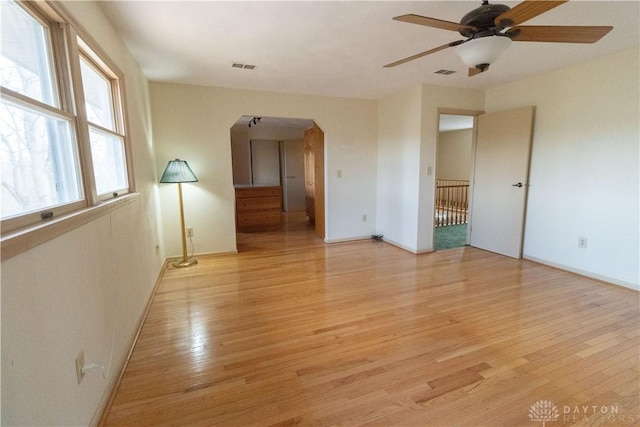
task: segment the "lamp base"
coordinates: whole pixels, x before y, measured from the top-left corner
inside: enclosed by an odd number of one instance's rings
[[[192,258],[185,260],[181,259],[171,263],[172,266],[176,268],[184,268],[196,265],[198,263],[197,259],[193,258]]]

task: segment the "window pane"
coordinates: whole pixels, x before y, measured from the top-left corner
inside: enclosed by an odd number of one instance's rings
[[[128,184],[124,146],[124,142],[122,138],[103,133],[90,127],[90,135],[92,156],[95,176],[97,195],[102,195],[118,191],[128,189]]]
[[[27,96],[53,106],[59,106],[54,85],[53,74],[53,68],[51,60],[48,29],[37,21],[21,7],[12,1],[2,1],[0,6],[1,26],[0,85]]]
[[[3,100],[0,104],[0,165],[2,178],[1,207],[2,219],[77,201],[83,199],[75,143],[72,137],[71,126],[68,121],[52,117],[10,104]]]
[[[113,116],[114,118],[112,99],[111,82],[93,68],[85,59],[81,57],[81,72],[88,120],[92,123],[103,127],[115,131]]]

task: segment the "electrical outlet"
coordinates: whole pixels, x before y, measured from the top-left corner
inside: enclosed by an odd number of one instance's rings
[[[578,247],[581,248],[587,248],[588,239],[585,237],[579,237],[578,240]]]
[[[81,350],[75,359],[75,364],[78,384],[80,384],[84,375],[84,372],[83,374],[82,369],[84,366],[84,354],[83,350]]]
[[[159,255],[160,253],[160,246],[158,245],[155,246],[155,251],[156,255]]]
[[[186,230],[187,237],[192,237],[194,236],[194,232],[193,227],[187,227]]]

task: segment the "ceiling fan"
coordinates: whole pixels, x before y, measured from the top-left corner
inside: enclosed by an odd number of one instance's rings
[[[613,26],[518,26],[529,20],[567,2],[568,0],[547,1],[525,0],[512,8],[499,4],[489,4],[488,0],[483,0],[481,6],[466,14],[458,23],[412,14],[397,16],[393,20],[458,32],[467,39],[452,42],[411,56],[386,65],[383,67],[394,67],[439,51],[456,46],[456,53],[469,68],[469,76],[474,76],[487,70],[510,45],[512,41],[524,42],[593,43],[599,40],[612,30]]]

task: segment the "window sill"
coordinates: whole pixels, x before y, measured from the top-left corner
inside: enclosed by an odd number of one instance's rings
[[[87,208],[35,225],[11,232],[2,236],[0,240],[1,244],[0,250],[1,262],[9,259],[81,226],[90,222],[138,199],[140,195],[139,193],[130,193],[105,202],[95,206]]]

